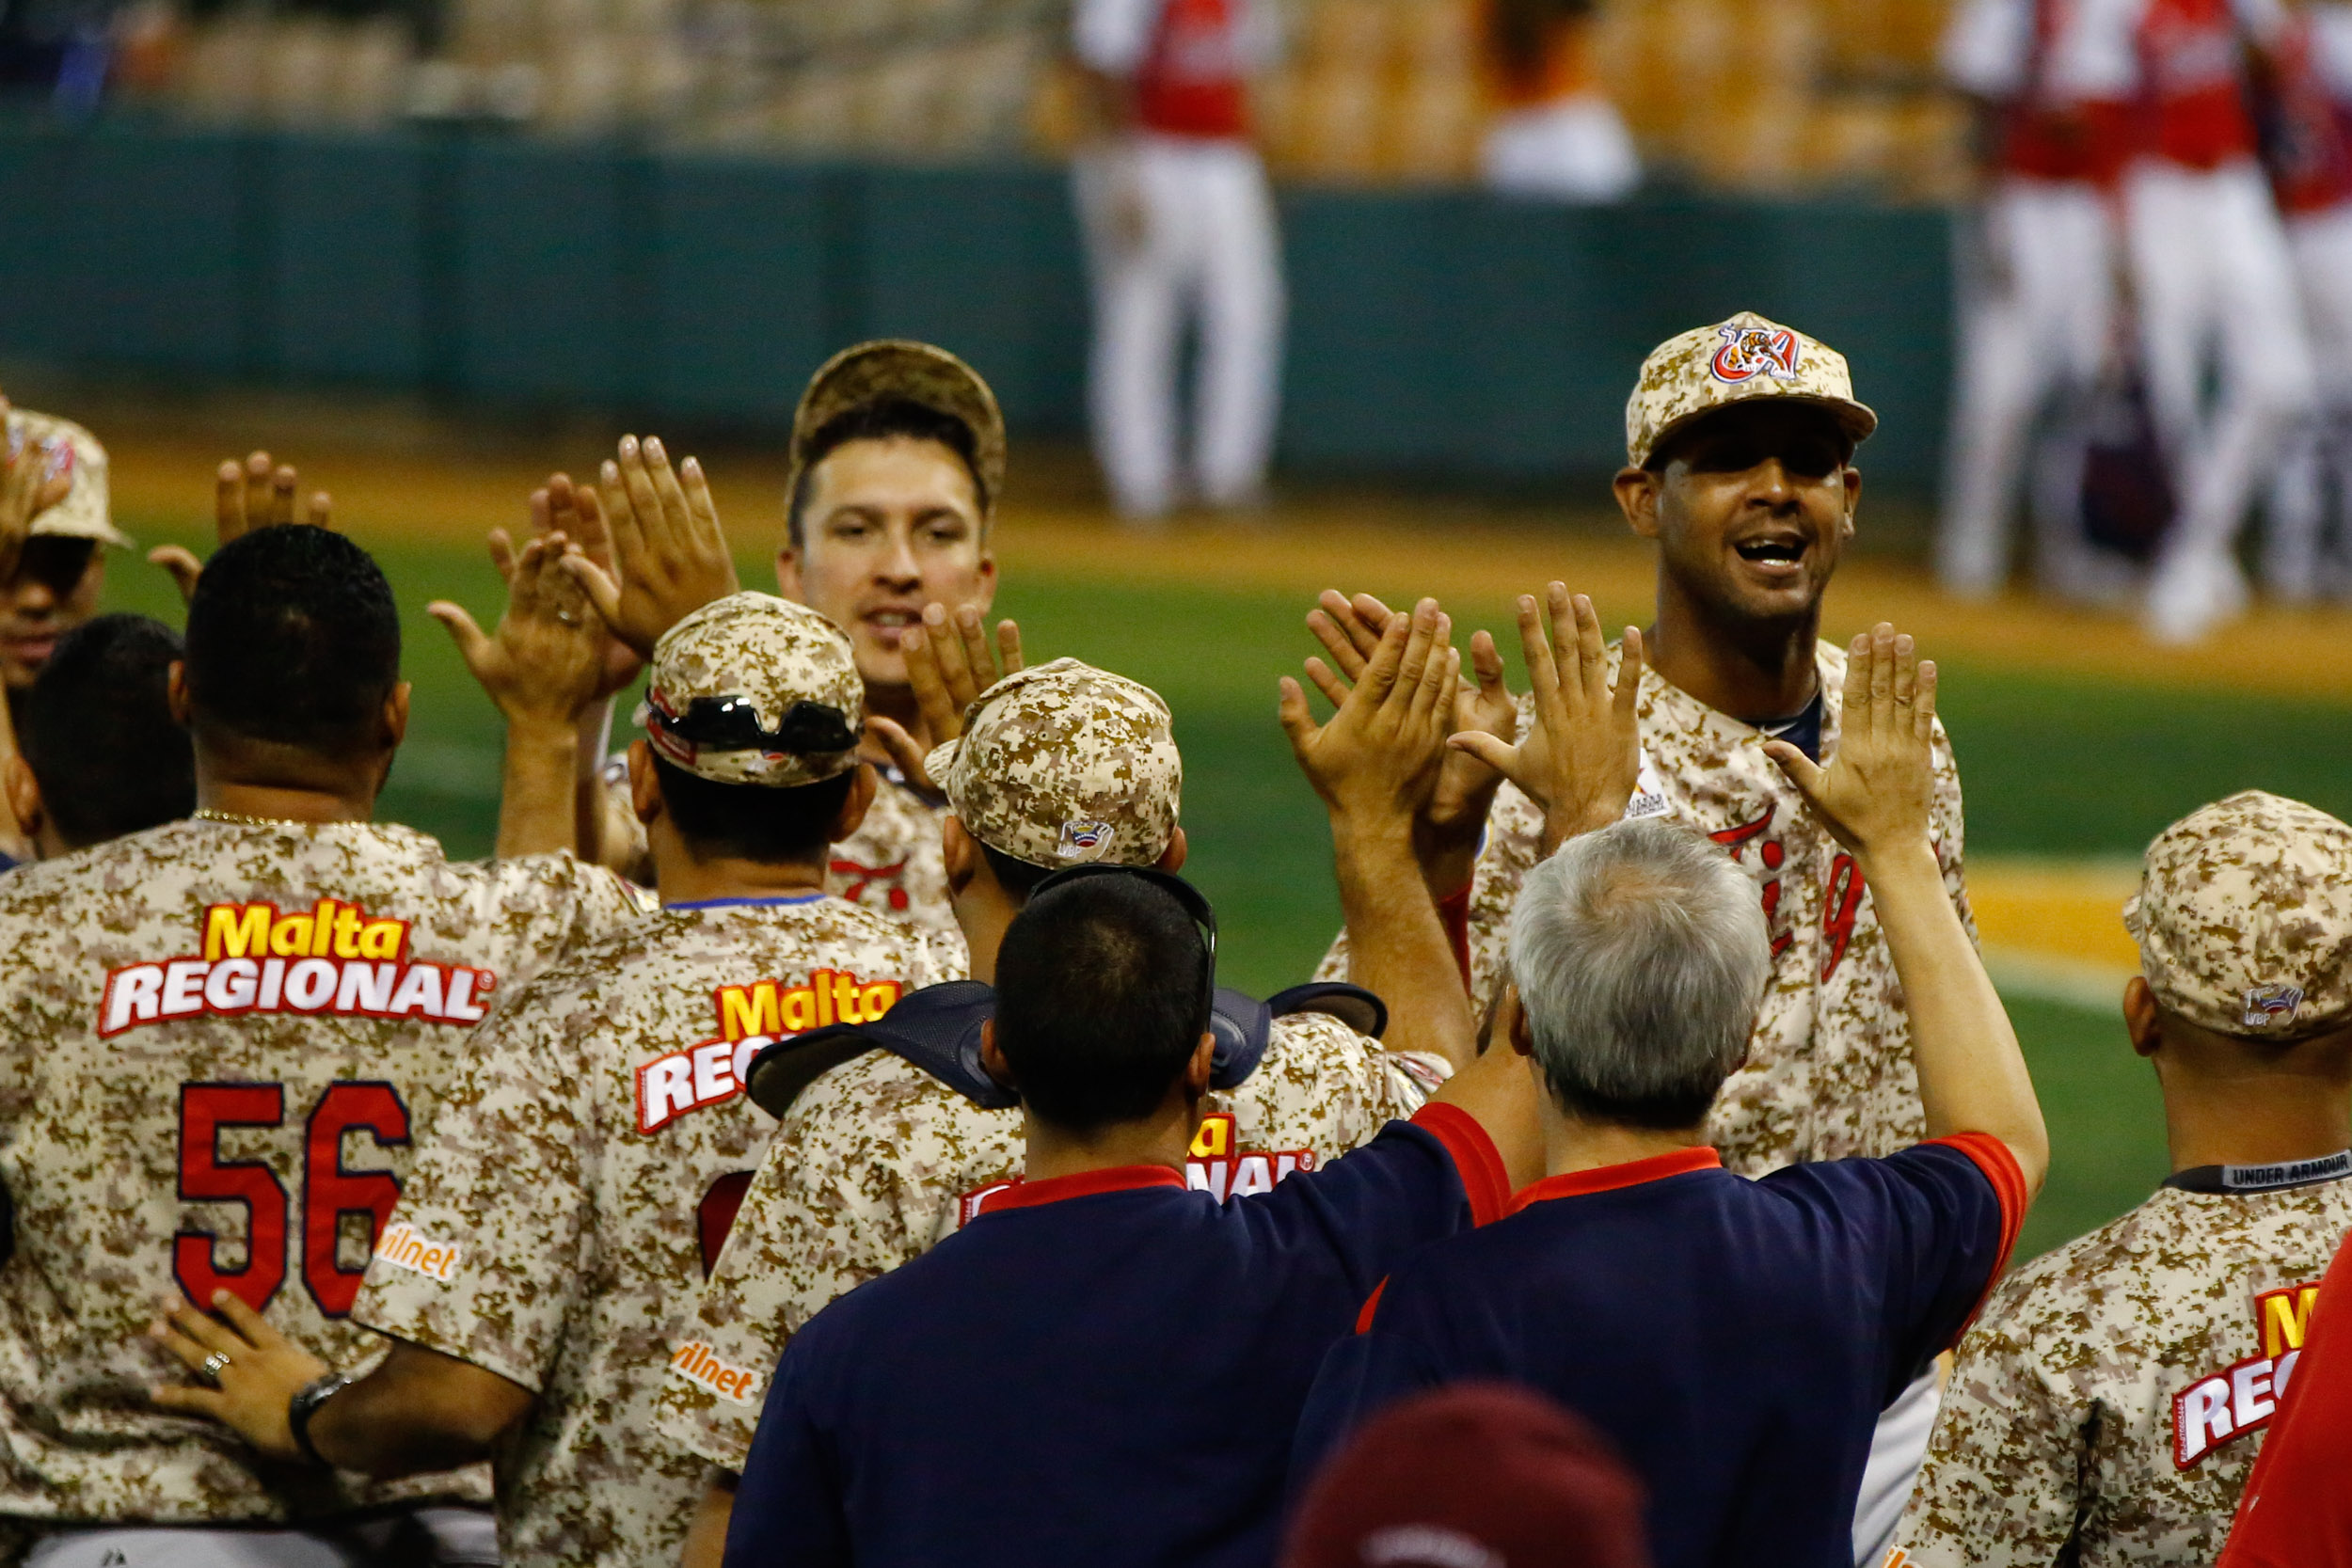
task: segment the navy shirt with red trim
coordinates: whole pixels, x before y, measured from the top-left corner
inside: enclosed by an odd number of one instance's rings
[[[2026,1208],[2025,1181],[2006,1146],[1980,1134],[1963,1134],[1881,1158],[1797,1165],[1752,1181],[1725,1171],[1708,1148],[1547,1179],[1525,1190],[1510,1218],[1431,1247],[1394,1275],[1362,1315],[1359,1335],[1333,1348],[1303,1418],[1295,1471],[1301,1484],[1347,1431],[1385,1404],[1421,1390],[1468,1379],[1514,1381],[1544,1392],[1603,1428],[1645,1483],[1655,1568],[1850,1566],[1854,1502],[1879,1414],[1965,1326],[2001,1270]]]
[[[736,1496],[724,1560],[732,1568],[847,1564],[882,1568],[1070,1563],[1100,1568],[1263,1568],[1274,1557],[1288,1460],[1299,1412],[1327,1349],[1348,1334],[1365,1296],[1418,1248],[1502,1215],[1510,1190],[1493,1144],[1466,1113],[1438,1102],[1331,1164],[1222,1205],[1163,1166],[1128,1167],[1016,1185],[934,1249],[832,1304],[793,1338],[779,1364]]]

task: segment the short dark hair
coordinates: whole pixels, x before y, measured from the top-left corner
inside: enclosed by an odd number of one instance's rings
[[[21,751],[40,789],[44,810],[66,843],[77,849],[185,817],[197,808],[193,751],[188,734],[170,715],[168,668],[183,656],[181,637],[162,623],[136,614],[112,613],[96,617],[62,636],[23,701],[18,717]]]
[[[1050,887],[1031,899],[1009,927],[997,958],[995,1036],[1031,1111],[1049,1124],[1081,1133],[1148,1116],[1161,1103],[1208,1028],[1208,946],[1199,927],[1173,895],[1141,878],[1102,876]]]
[[[790,542],[796,548],[804,546],[804,514],[816,468],[832,451],[853,441],[901,438],[933,441],[949,448],[961,460],[972,479],[983,518],[992,503],[980,468],[975,434],[963,420],[929,404],[900,396],[884,396],[844,411],[823,424],[806,439],[799,455],[801,466],[787,507]]]
[[[652,759],[665,809],[681,835],[697,854],[775,863],[803,862],[821,854],[829,844],[831,829],[850,791],[855,768],[816,784],[785,788],[723,783],[704,778],[655,755]]]
[[[379,714],[399,678],[402,631],[390,586],[369,552],[339,533],[309,524],[259,528],[220,547],[204,566],[188,608],[184,658],[192,721],[199,729],[213,725],[237,736],[334,754],[367,747],[376,739]]]
[[[985,861],[998,883],[1010,897],[1025,902],[1045,879],[1055,874],[1057,869],[1015,858],[974,838],[974,842],[978,844]]]

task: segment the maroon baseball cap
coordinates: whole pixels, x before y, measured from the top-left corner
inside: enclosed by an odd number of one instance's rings
[[[1466,1384],[1401,1402],[1367,1424],[1320,1472],[1291,1525],[1281,1568],[1649,1568],[1644,1488],[1601,1433],[1587,1422],[1530,1390],[1503,1384]]]

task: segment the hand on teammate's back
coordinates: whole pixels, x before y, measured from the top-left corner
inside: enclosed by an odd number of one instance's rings
[[[1930,846],[1937,672],[1932,660],[1919,660],[1913,639],[1884,623],[1855,638],[1850,648],[1836,749],[1823,767],[1786,741],[1766,741],[1765,750],[1804,797],[1815,817],[1847,849],[1867,862],[1874,854]]]
[[[867,724],[910,783],[919,789],[936,791],[924,762],[929,750],[961,736],[965,710],[981,693],[1025,667],[1019,626],[1008,618],[996,623],[993,648],[979,610],[967,605],[951,612],[945,605],[934,603],[925,608],[922,625],[908,628],[899,645],[929,748],[895,721],[882,715],[868,715]]]
[[[1534,726],[1516,746],[1482,731],[1455,734],[1450,744],[1480,758],[1526,793],[1544,812],[1546,852],[1578,833],[1597,830],[1622,818],[1637,783],[1640,762],[1637,711],[1644,650],[1638,628],[1626,628],[1617,677],[1612,684],[1599,620],[1589,599],[1550,582],[1542,600],[1523,594],[1518,602],[1518,620],[1534,698]]]
[[[1451,622],[1433,599],[1422,599],[1410,616],[1391,615],[1371,657],[1327,723],[1313,724],[1303,688],[1290,676],[1281,679],[1280,719],[1300,767],[1332,815],[1334,826],[1362,831],[1392,827],[1406,833],[1426,804],[1444,765],[1461,656],[1450,643]]]
[[[159,1385],[150,1391],[154,1404],[167,1411],[218,1421],[233,1430],[261,1454],[282,1463],[305,1463],[289,1427],[288,1411],[293,1395],[328,1370],[326,1364],[300,1344],[286,1338],[228,1289],[214,1291],[212,1312],[201,1311],[184,1299],[170,1303],[147,1332],[186,1368],[202,1379],[208,1358],[219,1357],[210,1386],[199,1384]]]
[[[5,397],[0,397],[0,421],[8,425],[4,466],[0,464],[0,584],[14,581],[33,520],[42,512],[65,499],[72,483],[72,449],[58,437],[30,442],[8,417],[9,406]]]
[[[224,459],[215,470],[215,545],[225,545],[255,529],[301,523],[323,528],[332,528],[332,500],[326,491],[315,491],[301,499],[297,516],[298,471],[292,466],[275,462],[267,451],[256,449],[242,462]],[[150,551],[147,560],[172,577],[184,601],[191,599],[203,563],[192,552],[180,546],[163,546]]]
[[[1430,796],[1415,823],[1416,854],[1433,895],[1449,896],[1469,885],[1489,810],[1504,777],[1476,753],[1450,749]],[[1307,626],[1330,655],[1331,664],[1311,657],[1305,671],[1323,695],[1337,707],[1362,673],[1392,612],[1374,595],[1326,590]],[[1457,681],[1452,726],[1456,732],[1485,732],[1507,742],[1517,737],[1518,713],[1492,635],[1481,629],[1470,641],[1470,661],[1475,681]]]
[[[690,456],[674,471],[659,437],[623,436],[616,459],[603,463],[599,480],[601,514],[610,531],[612,567],[609,570],[580,552],[566,556],[564,568],[577,576],[612,633],[642,657],[648,657],[660,636],[695,609],[739,591],[739,578],[699,460]]]

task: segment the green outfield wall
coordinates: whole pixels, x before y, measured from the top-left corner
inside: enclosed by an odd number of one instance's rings
[[[497,406],[577,405],[755,428],[784,421],[800,383],[832,346],[884,332],[929,338],[966,355],[991,377],[1018,432],[1071,435],[1081,429],[1087,297],[1065,179],[1049,166],[930,168],[813,164],[448,132],[358,138],[199,130],[117,119],[73,129],[30,119],[0,125],[0,356],[208,381],[393,388]],[[1872,473],[1912,486],[1934,482],[1951,357],[1948,214],[1851,201],[1769,202],[1653,197],[1613,209],[1559,209],[1497,201],[1473,192],[1292,189],[1281,199],[1291,309],[1280,454],[1290,470],[1510,484],[1613,467],[1622,449],[1622,402],[1644,350],[1671,332],[1747,307],[1798,324],[1846,352],[1883,426],[1867,453]]]

